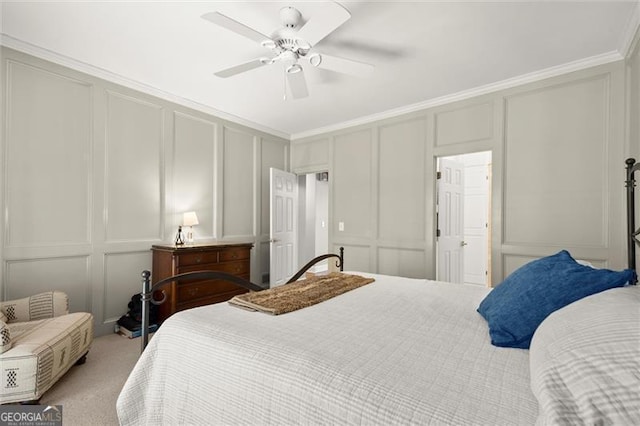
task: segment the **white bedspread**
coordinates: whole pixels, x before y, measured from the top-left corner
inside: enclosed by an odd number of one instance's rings
[[[165,322],[153,338],[128,379],[118,399],[117,407],[120,424],[207,424],[448,424],[521,425],[534,424],[538,414],[538,405],[530,389],[528,350],[491,347],[486,322],[475,310],[488,290],[473,286],[358,273],[376,278],[376,282],[314,306],[279,316],[246,311],[223,303],[180,312]]]

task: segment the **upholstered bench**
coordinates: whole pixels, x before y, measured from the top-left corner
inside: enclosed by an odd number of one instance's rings
[[[83,363],[93,339],[93,316],[89,313],[68,313],[68,296],[62,292],[53,291],[17,300],[0,302],[0,403],[36,401],[72,366],[77,363]]]

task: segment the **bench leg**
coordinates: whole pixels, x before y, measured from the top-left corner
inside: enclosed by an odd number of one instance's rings
[[[86,361],[87,356],[88,352],[85,353],[85,354],[76,361],[75,365],[81,365],[85,363]]]

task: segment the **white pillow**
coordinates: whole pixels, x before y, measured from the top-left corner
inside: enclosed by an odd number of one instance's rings
[[[581,299],[551,314],[543,321],[534,334],[530,348],[530,366],[532,391],[538,400],[540,411],[537,424],[640,424],[640,398],[638,392],[640,388],[640,286],[629,286],[609,290]]]
[[[576,262],[581,265],[590,267],[596,269],[596,267],[590,262],[589,261],[576,259]]]
[[[1,354],[9,350],[12,346],[10,331],[8,325],[4,321],[0,321],[0,354]]]

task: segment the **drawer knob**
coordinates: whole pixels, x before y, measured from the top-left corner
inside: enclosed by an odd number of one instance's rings
[[[197,257],[195,260],[196,263],[200,263],[202,260],[202,258],[201,257]]]

